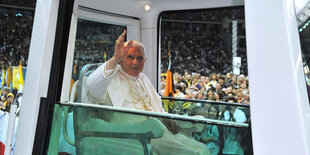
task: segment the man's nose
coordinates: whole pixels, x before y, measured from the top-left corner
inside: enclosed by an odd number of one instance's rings
[[[136,58],[132,61],[133,63],[134,64],[138,64],[139,63],[137,59]]]

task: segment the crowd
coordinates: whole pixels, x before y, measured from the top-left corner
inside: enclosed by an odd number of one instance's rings
[[[233,19],[244,20],[244,14],[243,9],[227,9],[225,10],[198,11],[195,13],[167,13],[162,15],[161,44],[161,70],[163,74],[167,70],[169,62],[168,54],[170,49],[171,57],[171,68],[174,73],[173,80],[175,97],[185,99],[191,99],[250,104],[249,93],[249,84],[247,74],[246,49],[245,39],[239,39],[237,55],[242,58],[241,75],[232,75],[231,29],[231,25],[225,28],[223,22]],[[78,78],[78,73],[85,64],[103,62],[112,57],[116,40],[123,31],[124,27],[88,21],[79,19],[78,23],[75,47],[74,60],[74,73]],[[27,62],[29,50],[31,33],[33,21],[33,12],[22,11],[0,8],[0,50],[1,62],[5,70],[11,66],[18,66],[21,59],[22,66],[27,66]],[[229,106],[196,102],[194,103],[180,101],[172,103],[168,111],[172,113],[193,116],[198,116],[211,119],[240,122],[249,122],[250,118],[249,112],[249,108],[243,108],[236,106]],[[222,128],[216,125],[206,125],[202,131],[193,134],[193,138],[206,144],[213,154],[225,153],[242,154],[246,149],[242,143],[242,133],[235,131],[235,128]],[[17,94],[17,90],[12,90],[7,87],[2,87],[0,109],[9,112],[14,98]],[[195,23],[187,23],[164,21],[170,19],[177,20],[210,22],[209,24]],[[162,76],[161,83],[161,94],[164,94],[166,81],[165,76]],[[238,24],[238,35],[245,35],[244,26]],[[234,147],[237,152],[229,152]],[[26,17],[25,14],[31,14]]]
[[[184,75],[178,73],[174,73],[173,79],[174,89],[174,97],[185,99],[193,99],[214,101],[223,102],[228,102],[230,99],[233,100],[233,103],[237,103],[250,104],[249,93],[249,86],[248,77],[243,75],[238,76],[228,73],[225,76],[220,74],[212,74],[209,76],[203,76],[198,73],[190,74],[186,71]],[[163,97],[165,93],[166,81],[165,76],[162,76],[161,81],[161,94]],[[178,114],[186,114],[188,109],[181,109]],[[171,111],[174,111],[172,107],[171,106]],[[189,105],[184,105],[185,108]]]
[[[13,103],[14,97],[13,93],[10,93],[10,89],[8,87],[4,87],[6,88],[3,88],[1,97],[0,106],[0,110],[7,111],[5,112],[10,112],[11,104]]]
[[[203,143],[207,146],[210,151],[212,155],[225,154],[236,154],[240,155],[247,154],[252,154],[251,151],[250,139],[248,138],[250,133],[248,130],[244,129],[224,126],[213,124],[206,124],[202,130],[194,132],[192,135],[194,139]],[[197,106],[192,109],[191,115],[194,116],[206,117],[210,119],[216,120],[220,117],[221,110],[218,106],[213,104],[207,108],[203,106]],[[243,111],[240,107],[236,108],[231,107],[228,109],[226,109],[222,119],[228,121],[233,119],[237,122],[241,122],[245,121],[245,117],[243,115],[242,117]],[[228,102],[236,102],[232,99],[228,99]]]
[[[20,61],[21,60],[22,60],[22,64],[23,66],[27,66],[28,55],[29,51],[30,41],[31,34],[33,21],[33,17],[24,15],[24,11],[31,15],[31,12],[25,11],[10,10],[1,8],[0,11],[0,45],[1,45],[0,49],[1,63],[3,63],[4,70],[5,69],[6,69],[10,66],[18,66]]]
[[[18,96],[19,92],[18,91],[19,88],[12,88],[11,86],[13,82],[12,80],[13,72],[12,66],[19,66],[20,64],[25,67],[27,66],[27,62],[28,58],[30,42],[33,21],[33,17],[34,11],[28,11],[16,9],[0,8],[0,57],[1,57],[0,61],[0,65],[1,70],[0,75],[0,88],[1,96],[0,105],[0,109],[7,112],[10,112],[10,105],[13,103],[14,97]]]
[[[170,49],[172,66],[171,67],[173,71],[184,74],[185,71],[210,75],[212,73],[221,73],[225,74],[232,71],[232,31],[231,20],[235,19],[240,21],[238,25],[238,35],[243,37],[238,37],[237,56],[242,58],[240,73],[246,75],[247,74],[246,46],[244,37],[245,35],[244,18],[244,13],[243,9],[234,9],[232,10],[228,9],[226,10],[216,10],[198,11],[195,13],[171,13],[163,14],[162,21],[161,32],[161,70],[163,71],[167,70],[169,62],[168,54]],[[183,20],[183,22],[173,22],[168,20]]]
[[[238,76],[228,73],[225,76],[220,74],[212,74],[209,76],[203,76],[198,73],[192,74],[185,72],[185,74],[174,73],[173,79],[174,87],[174,97],[184,99],[183,101],[163,100],[163,104],[168,104],[169,109],[167,111],[171,113],[196,117],[206,118],[214,120],[231,121],[241,123],[250,123],[250,110],[248,106],[240,107],[237,103],[250,104],[249,95],[249,90],[248,77],[243,75]],[[249,134],[248,130],[212,124],[206,124],[202,130],[193,132],[191,135],[195,139],[205,144],[209,149],[211,153],[215,155],[220,154],[251,154],[251,149],[248,138]],[[165,86],[166,80],[163,73],[161,84],[162,91],[161,92],[163,97],[165,93]],[[221,103],[228,102],[229,105]],[[192,100],[185,100],[190,99]]]
[[[208,95],[207,91],[211,94],[211,88],[199,86],[208,84],[208,81],[214,81],[210,75],[214,73],[222,73],[216,74],[216,78],[222,78],[224,74],[231,75],[232,67],[232,54],[228,51],[225,30],[231,31],[230,28],[226,29],[222,28],[222,24],[195,24],[172,22],[162,22],[161,68],[161,72],[165,72],[168,67],[168,53],[169,49],[168,44],[171,43],[171,48],[172,70],[177,73],[174,76],[177,82],[174,86],[182,86],[184,95],[190,95],[190,99],[197,93],[199,97],[212,100],[212,95]],[[33,12],[29,11],[23,11],[12,9],[0,8],[0,41],[1,45],[0,50],[1,62],[4,64],[2,69],[6,69],[10,66],[18,66],[21,59],[22,65],[27,66],[31,32],[33,21]],[[114,42],[118,36],[123,31],[124,27],[95,22],[87,21],[79,19],[78,24],[75,48],[74,63],[78,72],[84,64],[103,62],[110,58],[113,54]],[[162,15],[162,19],[168,19],[194,21],[223,22],[227,19],[244,19],[244,14],[243,9],[227,9],[223,10],[215,10],[199,11],[192,13],[167,13]],[[222,87],[224,93],[213,92],[217,101],[219,95],[221,100],[225,95],[225,89],[232,90],[240,98],[244,98],[242,102],[248,103],[248,92],[244,91],[241,96],[239,91],[248,89],[247,83],[243,82],[242,85],[237,85],[241,82],[235,80],[238,78],[233,77],[234,81],[234,86],[230,86],[230,81]],[[241,74],[247,75],[245,44],[245,40],[239,43],[238,54],[242,59]],[[180,82],[181,80],[194,81],[200,83],[197,87],[198,90],[191,89],[186,92],[184,88],[184,84]],[[238,34],[243,35],[245,27],[239,26]],[[192,84],[184,83],[188,86]]]

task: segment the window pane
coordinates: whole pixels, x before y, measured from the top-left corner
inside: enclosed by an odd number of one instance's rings
[[[76,37],[74,56],[73,74],[72,76],[74,81],[77,81],[79,77],[79,73],[84,65],[94,63],[103,63],[108,60],[113,56],[115,41],[123,31],[127,27],[123,26],[95,22],[87,20],[79,19],[78,21]]]
[[[185,11],[165,12],[161,14],[160,36],[161,42],[160,46],[161,52],[161,96],[171,96],[186,99],[197,99],[224,102],[228,102],[229,98],[234,98],[235,103],[250,104],[249,93],[249,88],[247,64],[246,45],[245,26],[244,7],[235,7],[233,8],[222,8],[203,10],[193,10]],[[173,111],[172,107],[166,106],[165,110],[169,112]],[[169,64],[173,77],[169,78]],[[173,87],[173,93],[169,92],[169,87]],[[170,83],[174,84],[171,86]]]
[[[230,100],[229,102],[220,102],[205,100],[185,100],[173,98],[168,99],[168,98],[163,97],[163,101],[164,105],[168,105],[172,109],[170,113],[181,115],[198,117],[211,119],[214,120],[221,120],[233,122],[246,123],[250,122],[250,106],[246,104],[234,103],[229,103],[234,101]]]
[[[232,123],[228,123],[224,121],[213,121],[202,118],[188,119],[184,117],[165,114],[146,112],[140,112],[135,110],[117,111],[120,110],[111,107],[91,108],[84,104],[83,106],[63,105],[56,104],[54,114],[49,150],[49,154],[56,154],[59,152],[64,152],[72,154],[140,154],[145,154],[145,152],[153,152],[153,154],[199,154],[203,155],[210,154],[219,154],[222,152],[228,154],[252,154],[251,138],[249,140],[250,132],[248,124]],[[179,124],[179,131],[176,135],[170,132],[171,130],[164,125],[172,122]]]

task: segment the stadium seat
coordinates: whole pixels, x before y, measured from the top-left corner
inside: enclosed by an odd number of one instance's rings
[[[152,118],[148,118],[145,116],[136,116],[134,115],[100,109],[81,107],[72,107],[68,108],[68,106],[63,106],[64,113],[64,117],[63,131],[64,139],[71,145],[75,146],[77,155],[92,154],[113,154],[117,155],[126,154],[142,154],[147,155],[152,154],[151,139],[162,137],[164,132],[164,126],[158,119]],[[74,97],[75,92],[77,86],[77,102],[82,104],[84,103],[88,103],[86,93],[87,92],[84,86],[84,82],[93,69],[97,68],[100,64],[88,64],[83,67],[80,73],[79,81],[75,83],[71,93],[71,98]],[[139,122],[119,122],[111,121],[112,117],[116,116],[116,115],[124,117],[133,117],[146,118]],[[70,114],[69,111],[73,111],[74,134],[74,140],[70,139],[67,132],[73,132],[67,130],[67,119]]]

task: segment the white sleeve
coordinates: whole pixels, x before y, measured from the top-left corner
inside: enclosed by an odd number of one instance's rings
[[[87,96],[92,98],[99,102],[100,101],[104,99],[104,98],[107,94],[107,89],[110,83],[114,76],[117,72],[119,68],[119,65],[115,66],[117,67],[111,70],[105,70],[106,66],[106,63],[104,63],[95,70],[86,80],[86,84],[87,92],[88,92]]]
[[[103,72],[103,76],[106,78],[108,78],[113,75],[113,74],[117,69],[119,67],[116,66],[115,68],[108,70],[106,69],[106,65],[104,65]]]

